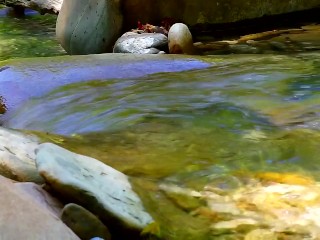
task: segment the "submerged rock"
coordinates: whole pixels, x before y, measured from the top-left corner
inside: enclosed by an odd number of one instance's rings
[[[36,159],[38,170],[45,180],[54,190],[73,201],[80,204],[101,218],[112,230],[117,229],[125,229],[128,231],[139,232],[147,225],[153,221],[151,216],[144,210],[141,200],[133,190],[127,176],[108,166],[92,158],[76,154],[50,143],[46,143],[40,145],[36,155]]]
[[[122,18],[118,4],[115,1],[97,0],[90,1],[86,0],[69,0],[63,2],[57,21],[56,28],[57,39],[65,50],[70,54],[91,54],[107,52],[111,52],[114,43],[119,36],[122,25]]]
[[[17,181],[28,181],[38,183],[43,183],[43,179],[39,174],[36,168],[35,163],[35,150],[39,144],[39,140],[34,136],[20,133],[16,131],[3,128],[0,127],[0,175],[10,178]]]
[[[82,239],[91,239],[95,237],[100,237],[105,240],[110,240],[111,238],[108,228],[93,214],[86,209],[76,204],[70,203],[65,206],[62,211],[61,218],[64,223],[75,233]]]
[[[117,40],[113,49],[114,54],[115,53],[125,53],[148,54],[157,54],[167,49],[168,40],[166,36],[164,34],[158,33],[143,33],[141,34],[133,33],[131,34],[125,34]]]
[[[244,240],[276,240],[278,239],[277,234],[269,230],[261,229],[256,229],[250,232],[246,235]]]
[[[320,225],[318,220],[320,211],[320,184],[308,177],[292,173],[259,173],[256,177],[245,179],[246,183],[237,189],[227,191],[207,185],[203,191],[196,191],[189,189],[180,189],[176,186],[162,184],[161,189],[167,192],[176,192],[182,194],[186,194],[190,197],[198,198],[207,202],[203,206],[189,213],[195,216],[208,219],[212,222],[211,229],[213,235],[228,234],[245,234],[245,240],[258,239],[277,239],[284,236],[288,239],[301,239],[306,236],[310,239],[320,239]]]

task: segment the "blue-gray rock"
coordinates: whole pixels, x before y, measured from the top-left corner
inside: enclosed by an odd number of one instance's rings
[[[120,14],[119,3],[113,0],[68,0],[63,2],[57,21],[56,30],[57,39],[65,50],[70,54],[91,54],[107,52],[111,52],[113,44],[120,35],[120,31],[122,27],[122,15]]]
[[[121,37],[119,38],[115,44],[113,51],[115,53],[125,53],[146,54],[156,54],[161,53],[165,50],[166,50],[168,44],[168,40],[166,36],[164,34],[158,33],[144,33],[140,34],[125,34]]]
[[[99,216],[102,221],[111,229],[115,228],[125,230],[124,232],[130,232],[135,233],[139,232],[146,226],[153,221],[152,217],[145,211],[141,201],[137,194],[133,191],[127,176],[95,159],[85,156],[76,154],[53,144],[49,143],[44,143],[39,146],[36,155],[36,159],[37,167],[41,175],[50,186],[56,191],[62,195],[77,203]]]

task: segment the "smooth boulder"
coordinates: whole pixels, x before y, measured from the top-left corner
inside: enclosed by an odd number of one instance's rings
[[[167,37],[163,34],[159,33],[144,33],[140,34],[136,33],[127,33],[125,34],[119,38],[115,44],[113,51],[115,53],[125,53],[148,54],[157,54],[162,52],[166,50],[167,48],[168,41]]]
[[[76,154],[51,143],[44,143],[39,146],[36,156],[36,161],[39,172],[43,176],[45,180],[54,190],[72,201],[79,204],[100,217],[103,222],[113,230],[119,232],[126,230],[125,232],[139,233],[143,228],[153,221],[151,216],[145,211],[141,201],[137,194],[133,191],[127,176],[95,159],[82,155]]]
[[[56,34],[58,40],[67,53],[72,55],[85,54],[94,54],[108,52],[112,52],[112,47],[118,37],[119,37],[122,26],[122,16],[120,12],[118,1],[108,0],[69,0],[63,2],[56,24]]]
[[[38,183],[44,183],[43,178],[39,174],[36,168],[35,163],[35,149],[39,146],[39,141],[37,137],[30,135],[24,134],[14,130],[10,130],[5,128],[0,127],[0,174],[11,179],[22,182],[26,181]]]
[[[0,176],[0,240],[7,240],[19,239],[32,240],[40,240],[44,239],[49,240],[55,240],[59,239],[68,240],[78,240],[79,238],[57,217],[42,206],[30,196],[20,189],[15,186],[10,180]]]
[[[197,51],[194,46],[193,43],[192,35],[189,29],[185,24],[181,23],[174,23],[169,30],[168,37],[169,53],[174,54],[188,54],[192,55],[193,54],[197,54]]]

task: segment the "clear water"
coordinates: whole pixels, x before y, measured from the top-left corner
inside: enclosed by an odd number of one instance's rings
[[[207,227],[211,224],[208,220],[192,216],[181,209],[163,195],[158,188],[158,183],[165,182],[175,183],[180,186],[200,189],[207,183],[215,183],[219,188],[230,189],[236,187],[238,183],[235,176],[242,174],[250,175],[256,172],[295,172],[312,176],[319,181],[320,159],[320,52],[315,52],[289,55],[237,55],[221,56],[221,61],[210,68],[174,73],[162,73],[136,78],[104,80],[67,84],[39,98],[32,99],[13,115],[6,125],[26,129],[36,130],[40,136],[76,152],[94,157],[129,175],[134,183],[146,206],[159,224],[165,239],[230,239],[226,236],[212,236]],[[36,50],[25,44],[33,41],[25,40],[21,43],[19,52],[12,51],[8,54],[0,54],[3,59],[36,55],[38,51],[49,55],[62,54],[57,46],[53,47],[54,40],[45,33],[38,35],[28,28],[10,37],[0,28],[0,38],[15,39],[24,36],[26,32],[39,43],[39,39],[46,38],[46,42]],[[10,22],[18,28],[26,24],[10,18]],[[213,62],[218,58],[214,56],[205,59]]]

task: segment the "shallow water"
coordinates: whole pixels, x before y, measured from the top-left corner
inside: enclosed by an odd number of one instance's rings
[[[320,143],[320,52],[315,52],[286,55],[237,55],[206,57],[206,61],[214,63],[211,67],[180,72],[151,74],[145,77],[137,76],[130,78],[101,80],[68,84],[59,87],[39,98],[32,99],[10,116],[6,126],[22,129],[36,130],[38,135],[76,152],[94,157],[129,175],[143,199],[146,206],[160,226],[163,239],[235,239],[234,235],[211,235],[209,228],[211,223],[208,219],[200,218],[191,215],[179,207],[159,189],[159,183],[169,183],[198,190],[209,184],[225,190],[237,188],[240,184],[239,176],[249,176],[259,172],[293,172],[313,177],[319,181]],[[62,53],[54,43],[51,32],[38,35],[30,29],[23,29],[20,38],[26,32],[38,43],[45,39],[46,52],[40,44],[38,51],[26,45],[30,39],[20,44],[18,53],[12,50],[9,54],[0,54],[1,59],[31,56],[38,56],[38,54],[57,55]],[[20,20],[10,19],[17,28],[21,28]],[[5,32],[0,27],[0,39]]]

